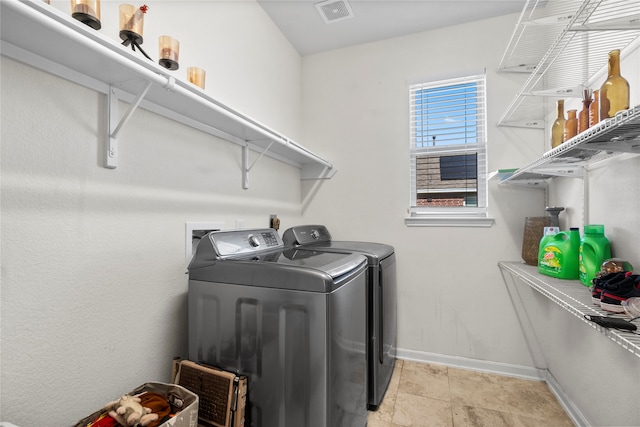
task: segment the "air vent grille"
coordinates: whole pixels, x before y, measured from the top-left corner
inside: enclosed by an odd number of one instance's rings
[[[354,17],[352,9],[349,3],[345,0],[330,0],[317,3],[315,5],[326,24],[327,23],[332,23]]]

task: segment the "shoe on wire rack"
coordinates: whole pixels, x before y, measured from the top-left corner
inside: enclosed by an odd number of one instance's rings
[[[620,281],[617,277],[603,284],[603,287],[600,304],[602,309],[616,313],[624,313],[625,311],[621,303],[629,298],[636,297],[640,297],[640,275],[635,275],[627,272],[625,277]]]
[[[611,273],[607,273],[603,275],[599,275],[592,279],[592,283],[593,285],[591,290],[592,296],[592,301],[595,306],[600,306],[601,302],[601,295],[604,284],[620,275],[619,280],[624,279],[626,273],[622,272],[613,272]]]

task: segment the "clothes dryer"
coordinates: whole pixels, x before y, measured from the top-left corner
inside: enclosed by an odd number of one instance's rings
[[[396,301],[397,297],[396,260],[394,248],[388,244],[352,241],[338,241],[332,240],[331,235],[326,227],[322,225],[303,225],[290,228],[285,231],[282,238],[285,246],[312,249],[316,251],[333,252],[342,252],[346,251],[363,254],[367,257],[369,267],[367,293],[367,344],[368,348],[367,375],[368,382],[367,405],[369,409],[376,410],[379,406],[387,389],[395,366],[396,354],[397,316]]]

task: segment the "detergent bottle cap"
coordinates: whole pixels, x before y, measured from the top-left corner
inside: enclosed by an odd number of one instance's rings
[[[584,233],[587,234],[604,234],[604,225],[596,224],[593,224],[589,225],[585,225],[584,228]]]

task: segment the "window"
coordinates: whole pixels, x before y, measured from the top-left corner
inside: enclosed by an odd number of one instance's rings
[[[407,225],[423,225],[454,224],[456,218],[468,223],[470,218],[487,219],[486,127],[485,76],[482,75],[410,86],[410,111],[411,195],[410,218],[406,220]],[[491,225],[492,221],[480,221],[472,225]]]

